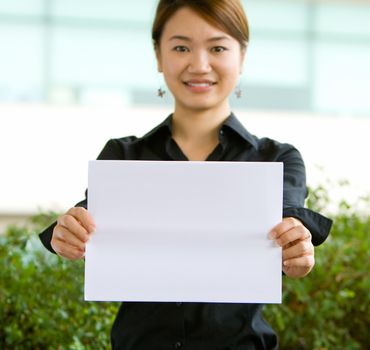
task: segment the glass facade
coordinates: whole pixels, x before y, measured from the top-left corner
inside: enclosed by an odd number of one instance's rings
[[[0,0],[0,102],[32,102],[88,105],[105,102],[129,105],[149,105],[163,103],[155,94],[162,80],[157,73],[150,37],[151,23],[157,0],[122,1],[118,0]],[[251,27],[251,38],[242,79],[243,98],[238,100],[233,96],[233,105],[243,108],[294,110],[352,115],[370,115],[370,99],[367,94],[370,87],[370,1],[329,1],[259,0],[245,0],[244,4]]]

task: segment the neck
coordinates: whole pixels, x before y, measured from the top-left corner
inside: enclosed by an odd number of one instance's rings
[[[188,110],[184,111],[177,108],[174,113],[172,121],[173,133],[173,138],[177,141],[182,140],[182,142],[187,142],[195,144],[204,144],[208,142],[215,143],[218,139],[218,133],[222,124],[231,112],[228,105],[227,108],[217,111],[212,110],[200,111],[190,111]]]
[[[213,110],[199,111],[182,110],[177,107],[173,115],[172,124],[173,131],[172,136],[178,145],[189,160],[205,160],[208,156],[215,148],[219,142],[219,131],[222,124],[229,115],[230,111],[228,105],[227,108],[220,109],[217,111]]]

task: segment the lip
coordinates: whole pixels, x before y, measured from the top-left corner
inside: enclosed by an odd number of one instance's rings
[[[216,85],[216,82],[209,80],[201,79],[203,80],[197,79],[192,79],[190,80],[184,81],[185,86],[192,92],[207,92],[211,90],[214,85]]]

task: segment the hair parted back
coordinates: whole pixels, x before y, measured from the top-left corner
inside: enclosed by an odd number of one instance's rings
[[[226,32],[238,41],[243,49],[245,49],[249,41],[249,28],[247,19],[242,5],[240,0],[160,0],[157,6],[156,12],[152,28],[152,38],[155,49],[159,47],[161,36],[167,21],[181,8],[186,7],[191,9],[208,22],[218,28]]]

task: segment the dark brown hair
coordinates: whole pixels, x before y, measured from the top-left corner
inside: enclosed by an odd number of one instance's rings
[[[160,0],[158,4],[152,28],[152,38],[155,49],[159,47],[161,36],[166,23],[174,14],[179,8],[187,7],[195,12],[209,23],[229,34],[239,42],[242,49],[245,49],[249,40],[249,31],[248,22],[240,0]]]

